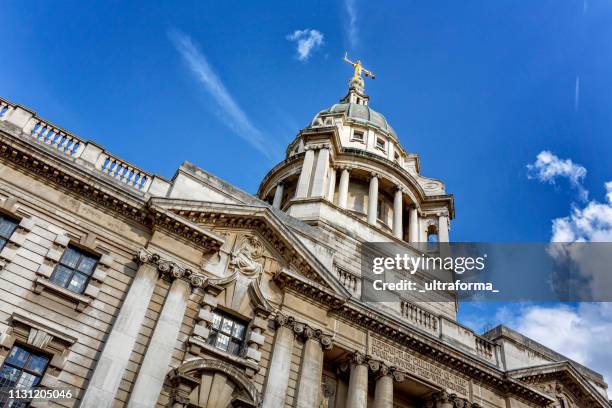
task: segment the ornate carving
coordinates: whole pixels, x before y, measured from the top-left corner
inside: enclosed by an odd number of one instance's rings
[[[148,263],[155,265],[161,276],[171,280],[178,279],[182,279],[189,283],[192,289],[203,288],[207,287],[209,279],[206,276],[196,273],[192,269],[182,267],[173,261],[168,259],[162,258],[159,254],[153,253],[141,247],[137,252],[135,256],[136,260],[141,264]]]
[[[230,266],[247,276],[253,276],[261,274],[263,271],[263,264],[264,246],[255,236],[246,236],[241,238],[241,239],[237,245],[237,249],[231,254]]]
[[[323,350],[330,349],[333,345],[333,338],[331,335],[325,334],[322,330],[313,328],[305,323],[296,321],[294,317],[287,316],[279,312],[277,313],[274,320],[277,327],[285,326],[291,329],[295,335],[305,341],[311,339],[317,340],[320,344]]]

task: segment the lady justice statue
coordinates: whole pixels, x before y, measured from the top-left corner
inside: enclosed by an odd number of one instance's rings
[[[371,77],[372,79],[376,78],[374,73],[362,67],[362,61],[358,60],[354,62],[348,59],[348,55],[345,51],[344,61],[353,66],[354,69],[354,73],[352,77],[349,81],[349,87],[355,89],[360,92],[363,92],[364,86],[364,81],[362,76],[362,72],[367,77]]]

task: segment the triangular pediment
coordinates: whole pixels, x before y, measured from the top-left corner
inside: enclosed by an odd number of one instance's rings
[[[609,408],[610,404],[607,398],[594,387],[584,374],[569,361],[563,361],[537,366],[512,370],[508,372],[509,376],[523,382],[538,388],[552,397],[558,400],[564,400],[564,406],[578,406],[582,408]]]
[[[346,299],[351,295],[338,281],[333,274],[308,248],[299,238],[272,209],[266,206],[257,206],[161,198],[155,198],[150,201],[156,206],[162,208],[176,216],[209,231],[213,234],[224,235],[218,231],[233,229],[252,231],[264,242],[268,249],[280,257],[281,261],[277,272],[286,272],[313,283],[327,291]],[[236,252],[236,243],[228,250]]]

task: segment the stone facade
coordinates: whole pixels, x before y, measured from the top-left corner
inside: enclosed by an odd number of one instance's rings
[[[399,304],[374,306],[360,302],[359,250],[366,241],[394,242],[416,252],[416,244],[435,238],[448,242],[450,222],[454,215],[453,197],[445,192],[443,182],[421,176],[418,156],[406,152],[383,116],[369,108],[369,97],[353,86],[341,103],[319,113],[288,147],[287,158],[268,173],[255,197],[186,162],[170,181],[147,172],[47,121],[26,108],[0,98],[0,215],[11,228],[0,253],[0,366],[10,366],[16,347],[48,359],[39,381],[46,387],[75,387],[75,400],[34,402],[31,406],[129,407],[297,407],[301,408],[516,407],[610,407],[602,376],[502,326],[481,336],[456,321],[456,298],[451,292],[443,302],[427,302],[427,298],[403,299]],[[78,262],[69,263],[68,253],[81,254]],[[73,277],[63,283],[59,272],[66,271]]]

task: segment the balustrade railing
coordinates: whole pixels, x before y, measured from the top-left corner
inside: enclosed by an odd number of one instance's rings
[[[30,135],[35,139],[46,144],[55,149],[69,156],[78,157],[85,146],[85,143],[77,137],[58,128],[51,125],[40,119],[35,119],[35,124],[31,131]]]
[[[475,346],[477,355],[481,356],[488,360],[492,360],[494,355],[495,345],[489,341],[481,337],[475,337]]]
[[[432,313],[425,310],[408,301],[402,300],[401,303],[401,315],[414,325],[432,333],[437,333],[439,326],[439,320],[437,316]]]
[[[111,177],[120,182],[134,189],[138,190],[147,191],[147,190],[152,179],[150,175],[142,170],[105,152],[101,153],[97,162],[96,167],[100,172]]]
[[[117,181],[134,190],[146,192],[151,184],[153,176],[133,165],[110,154],[93,143],[87,141],[44,120],[31,112],[0,98],[0,122],[6,121],[20,127],[23,133],[40,143],[45,145],[61,154],[75,159],[79,158],[84,162],[94,166],[96,171]]]
[[[360,278],[357,276],[341,268],[336,268],[338,278],[341,284],[350,292],[354,294],[358,294],[360,287]]]

